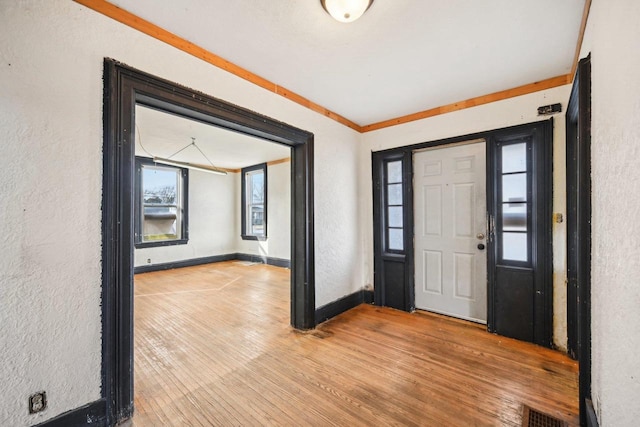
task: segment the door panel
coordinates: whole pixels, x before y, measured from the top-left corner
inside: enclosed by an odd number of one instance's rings
[[[517,269],[498,266],[496,270],[496,292],[499,297],[495,300],[496,322],[496,330],[502,335],[530,342],[534,341],[534,310],[533,273],[531,269]]]
[[[467,300],[471,302],[476,301],[476,294],[475,290],[476,282],[476,274],[475,269],[476,259],[476,255],[472,254],[467,254],[455,253],[453,259],[454,269],[454,297]]]
[[[405,278],[404,269],[404,261],[388,259],[385,261],[384,274],[384,279],[387,286],[387,291],[385,294],[386,305],[394,308],[403,308],[405,304],[405,291],[404,282]]]
[[[501,131],[490,140],[488,161],[490,173],[489,210],[489,292],[492,303],[489,315],[489,330],[506,336],[547,346],[551,345],[552,333],[552,275],[551,270],[552,250],[551,241],[552,167],[551,121],[533,124],[523,128]]]
[[[486,323],[486,252],[478,247],[479,243],[485,244],[486,226],[486,199],[485,142],[435,149],[414,153],[415,224],[418,224],[415,237],[415,307],[482,323]]]
[[[442,189],[440,185],[434,186],[423,186],[423,200],[429,200],[430,202],[423,206],[424,211],[423,220],[423,229],[426,236],[440,237],[442,234]]]
[[[442,259],[442,251],[425,250],[423,251],[424,279],[424,292],[430,293],[436,295],[443,295]]]
[[[453,199],[454,233],[454,238],[471,238],[474,231],[477,227],[474,212],[475,207],[474,200],[474,195],[477,190],[476,182],[469,183],[459,183],[453,184]]]

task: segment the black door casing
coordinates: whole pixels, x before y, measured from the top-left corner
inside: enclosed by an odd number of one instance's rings
[[[591,220],[591,155],[590,151],[591,137],[591,60],[590,55],[579,62],[566,114],[567,150],[566,161],[567,183],[567,317],[568,349],[570,356],[579,361],[579,400],[581,425],[587,425],[587,400],[591,398]]]
[[[291,279],[291,325],[299,330],[315,328],[315,310],[313,170],[313,134],[221,100],[134,69],[111,59],[104,59],[104,107],[103,111],[104,133],[103,157],[102,292],[102,398],[106,404],[106,425],[113,425],[133,415],[133,235],[134,141],[135,107],[137,103],[169,113],[250,135],[291,147],[292,157],[291,188],[292,192]]]

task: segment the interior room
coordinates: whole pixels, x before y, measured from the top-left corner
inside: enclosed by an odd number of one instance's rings
[[[302,2],[101,0],[0,2],[0,134],[5,152],[0,158],[2,254],[0,258],[0,426],[217,425],[530,425],[538,417],[550,425],[634,426],[640,416],[638,281],[640,274],[640,200],[633,191],[640,151],[640,80],[634,66],[640,64],[640,4],[631,0],[586,0],[515,2],[365,0],[354,9],[340,9],[348,2],[320,0]]]
[[[135,184],[145,212],[135,234],[134,271],[141,272],[175,268],[182,265],[234,259],[276,265],[287,268],[290,264],[290,220],[291,184],[290,151],[288,147],[146,107],[136,104],[135,114],[136,138],[135,154],[137,162]],[[167,188],[167,178],[171,184],[171,198],[174,206],[167,205],[161,192]],[[187,179],[176,183],[174,176],[179,168]],[[149,185],[142,185],[144,175],[149,179]],[[256,198],[246,197],[247,192]],[[183,217],[175,216],[182,212]]]
[[[238,353],[237,349],[269,342],[267,331],[257,332],[260,324],[288,325],[290,249],[290,151],[288,147],[154,109],[139,104],[135,106],[136,171],[133,191],[136,201],[134,216],[134,397],[136,404],[136,425],[176,422],[157,411],[156,405],[168,396],[174,400],[184,399],[184,390],[197,391],[195,384],[207,385],[212,379],[218,383],[224,373],[245,362],[246,352]],[[180,421],[189,425],[189,417],[181,416]]]

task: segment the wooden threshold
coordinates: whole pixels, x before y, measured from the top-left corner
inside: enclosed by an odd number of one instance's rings
[[[289,270],[267,265],[245,266],[231,260],[220,263],[135,275],[135,413],[132,426],[233,425],[437,425],[458,426],[481,425],[521,426],[522,404],[526,404],[574,425],[578,422],[577,364],[561,353],[527,343],[490,334],[477,325],[423,312],[415,314],[363,304],[323,324],[315,330],[302,333],[289,327]]]

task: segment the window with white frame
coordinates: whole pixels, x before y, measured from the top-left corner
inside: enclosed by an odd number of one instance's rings
[[[264,240],[267,236],[267,165],[265,163],[248,167],[242,169],[242,238],[246,240]]]

